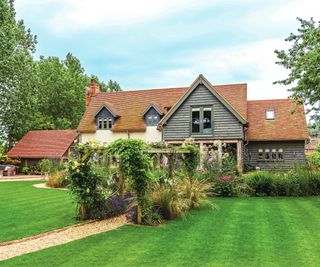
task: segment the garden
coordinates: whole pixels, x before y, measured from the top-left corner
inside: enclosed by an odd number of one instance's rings
[[[178,146],[162,143],[147,144],[140,140],[130,139],[118,139],[106,147],[94,142],[77,145],[73,159],[63,165],[44,160],[39,163],[39,168],[44,175],[49,177],[46,185],[53,187],[68,187],[77,207],[77,215],[78,220],[95,219],[103,219],[125,214],[128,220],[138,224],[157,225],[185,214],[192,209],[208,205],[213,208],[217,208],[209,199],[214,196],[219,197],[279,196],[299,197],[320,195],[320,147],[312,154],[308,156],[306,164],[297,164],[288,172],[253,171],[243,174],[238,172],[236,161],[230,149],[224,145],[222,153],[218,151],[219,143],[217,142],[208,147],[202,155],[193,140],[186,140],[182,146]],[[202,168],[199,169],[200,157],[203,163]]]
[[[318,244],[320,219],[320,174],[319,170],[320,148],[309,156],[305,165],[297,165],[288,172],[277,172],[255,171],[244,174],[238,173],[236,161],[228,147],[224,147],[222,154],[216,149],[220,144],[214,144],[201,155],[198,148],[191,140],[187,140],[181,147],[161,143],[147,144],[139,140],[127,139],[115,141],[106,147],[93,143],[79,144],[74,152],[73,158],[67,163],[60,164],[47,160],[40,161],[38,168],[46,179],[46,187],[65,188],[69,190],[49,190],[32,187],[36,182],[3,182],[0,186],[1,230],[0,241],[7,241],[35,235],[93,219],[98,220],[124,215],[132,223],[111,231],[91,236],[0,262],[6,266],[43,266],[44,262],[49,266],[86,266],[90,264],[102,266],[127,266],[131,265],[151,266],[212,265],[223,266],[227,265],[248,266],[312,266],[320,264],[319,257],[320,248]],[[202,157],[203,165],[199,170],[199,158]]]

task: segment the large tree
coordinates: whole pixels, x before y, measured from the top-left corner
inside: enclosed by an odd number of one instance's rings
[[[90,79],[85,73],[78,59],[71,54],[68,53],[65,59],[61,60],[57,57],[50,57],[46,58],[41,56],[39,61],[35,62],[35,80],[34,84],[37,92],[37,105],[32,127],[34,129],[61,129],[76,128],[85,110],[85,86],[89,83]]]
[[[289,91],[292,93],[292,97],[302,102],[316,112],[320,109],[320,22],[315,22],[312,18],[308,20],[297,18],[300,23],[297,33],[291,33],[289,37],[284,40],[293,44],[287,51],[283,50],[274,50],[279,60],[277,63],[278,64],[289,70],[289,74],[287,78],[282,80],[277,81],[274,83],[282,84],[290,87]]]
[[[78,59],[69,52],[63,61],[57,57],[47,57],[41,56],[39,60],[34,60],[33,56],[36,46],[36,37],[32,35],[30,29],[26,29],[23,20],[17,20],[13,2],[13,0],[0,0],[0,142],[5,141],[10,147],[24,135],[27,131],[35,129],[57,129],[76,128],[82,116],[85,109],[85,86],[89,84],[90,78],[85,72]],[[99,80],[97,76],[92,76],[100,85],[103,91],[117,91],[121,89],[118,83],[110,80],[107,84]]]
[[[7,138],[10,147],[14,141],[22,137],[25,132],[30,126],[30,117],[35,98],[32,82],[33,70],[33,63],[32,54],[35,50],[36,38],[32,35],[30,30],[26,28],[22,20],[16,20],[14,6],[12,0],[0,0],[0,126],[1,124],[0,138]]]

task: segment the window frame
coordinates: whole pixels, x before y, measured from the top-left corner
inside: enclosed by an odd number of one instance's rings
[[[190,106],[190,115],[189,119],[190,123],[190,128],[189,130],[190,136],[194,137],[211,136],[213,135],[213,106],[211,105],[197,105],[195,106]],[[204,117],[204,113],[205,109],[209,109],[210,107],[211,116],[210,120],[211,128],[211,132],[209,133],[204,133],[204,122],[203,124]],[[198,108],[199,110],[199,121],[200,119],[199,128],[199,132],[193,132],[192,129],[193,124],[192,119],[192,117],[193,111],[197,111]]]
[[[257,161],[270,162],[276,162],[283,161],[285,160],[285,156],[284,150],[282,147],[278,148],[273,148],[271,149],[267,147],[259,147],[257,150]],[[275,152],[275,158],[274,160],[273,156]],[[280,156],[281,155],[283,156]]]
[[[266,110],[265,111],[265,119],[268,120],[275,120],[275,110],[273,109],[268,109]],[[273,113],[273,117],[272,118],[268,118],[267,114],[269,113],[267,112],[272,112]]]
[[[97,126],[98,130],[111,130],[113,126],[114,122],[113,118],[109,117],[98,117],[97,119],[98,121]]]
[[[145,120],[146,126],[157,126],[159,124],[160,120],[160,116],[157,112],[157,114],[148,114],[144,115],[146,116]],[[151,119],[147,118],[150,117],[151,117]]]

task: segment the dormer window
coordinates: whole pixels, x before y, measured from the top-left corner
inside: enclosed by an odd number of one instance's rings
[[[114,108],[112,108],[110,104],[107,105],[106,103],[102,105],[95,115],[96,122],[96,126],[98,130],[111,130],[116,120],[119,116],[116,112]]]
[[[275,118],[275,113],[273,109],[268,109],[270,110],[266,110],[265,117],[266,115],[266,120],[274,120]]]
[[[146,126],[157,126],[160,121],[161,117],[163,114],[155,104],[150,104],[145,110],[143,113],[143,114],[145,121]]]
[[[149,126],[155,126],[159,123],[160,119],[159,115],[157,114],[148,114],[146,117],[146,125]]]
[[[98,129],[102,130],[103,129],[107,129],[107,130],[112,128],[113,123],[113,119],[111,118],[98,118]]]

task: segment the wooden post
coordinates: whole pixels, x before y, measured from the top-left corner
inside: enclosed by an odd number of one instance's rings
[[[222,163],[222,143],[220,140],[218,143],[218,161],[220,167]]]
[[[242,140],[238,140],[237,143],[237,162],[238,170],[241,174],[243,171],[243,142]]]
[[[202,142],[199,143],[200,155],[200,162],[199,167],[201,171],[203,169],[204,155],[204,143]]]
[[[137,207],[137,223],[140,224],[142,223],[142,216],[141,207],[139,204]]]

